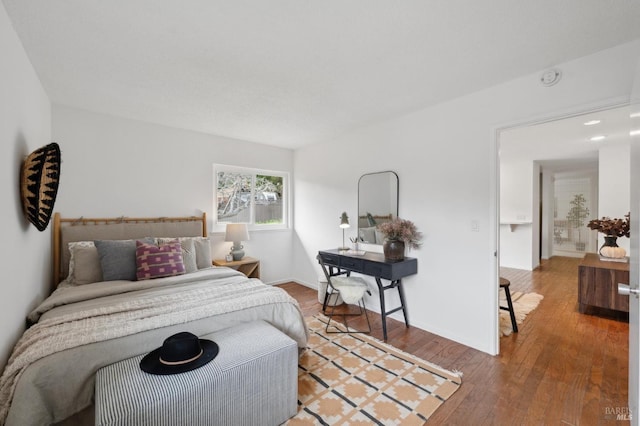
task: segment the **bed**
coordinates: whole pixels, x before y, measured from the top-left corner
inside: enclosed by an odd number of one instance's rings
[[[296,301],[280,288],[269,286],[226,267],[212,267],[209,243],[206,230],[206,217],[63,219],[56,213],[53,223],[54,292],[27,316],[29,327],[16,345],[0,381],[0,422],[9,425],[48,424],[80,424],[92,422],[95,374],[98,369],[118,361],[149,352],[161,345],[165,338],[180,331],[188,331],[198,335],[208,334],[244,322],[265,320],[296,341],[299,348],[305,348],[308,336],[303,316]],[[131,279],[131,245],[135,247],[133,263],[136,275]],[[149,260],[163,257],[165,263],[159,266]]]

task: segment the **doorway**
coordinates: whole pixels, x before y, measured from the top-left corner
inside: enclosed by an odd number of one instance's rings
[[[601,234],[586,228],[588,221],[602,216],[621,217],[630,210],[630,147],[629,122],[630,106],[616,105],[610,108],[562,117],[553,120],[498,130],[497,140],[497,161],[499,181],[498,232],[498,269],[506,267],[532,272],[540,263],[555,256],[582,257],[588,252],[596,252],[605,240]],[[557,225],[569,226],[568,214],[576,194],[584,194],[585,201],[579,204],[589,210],[579,228],[577,221],[571,225],[571,234],[559,232]],[[619,243],[629,253],[629,238],[624,238]],[[578,302],[572,296],[565,304],[570,307]],[[558,192],[569,192],[557,198],[555,182],[558,182]],[[557,205],[562,199],[570,204],[563,206]],[[569,273],[577,275],[577,268],[573,266]],[[602,134],[606,135],[604,139],[590,140]],[[575,241],[586,243],[576,247]],[[500,336],[496,348],[500,352]],[[566,191],[567,187],[572,187],[573,193]],[[559,238],[554,248],[554,236]],[[598,120],[597,124],[585,124]]]
[[[535,124],[502,130],[499,134],[499,153],[498,160],[500,181],[499,232],[499,266],[533,271],[540,264],[540,260],[554,256],[583,257],[585,253],[596,252],[603,241],[602,236],[587,228],[588,220],[604,216],[622,217],[630,210],[630,165],[629,106],[625,105]],[[629,240],[624,238],[620,245],[629,252]]]

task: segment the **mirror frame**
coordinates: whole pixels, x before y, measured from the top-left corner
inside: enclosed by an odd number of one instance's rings
[[[392,219],[398,217],[399,209],[399,178],[396,172],[389,170],[384,171],[363,174],[358,181],[358,202],[356,219],[357,221],[357,235],[360,236],[360,212],[362,193],[361,195],[362,189],[361,187],[362,183],[362,179],[368,176],[386,174],[392,174],[395,179],[395,188],[396,196],[395,205],[389,213],[393,215]],[[379,243],[365,243],[367,244],[378,245],[382,245],[382,243]]]

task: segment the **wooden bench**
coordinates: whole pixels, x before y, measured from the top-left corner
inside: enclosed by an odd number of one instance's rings
[[[97,372],[95,390],[95,425],[176,425],[180,424],[197,425],[279,425],[297,413],[297,377],[298,349],[294,341],[264,321],[257,321],[243,324],[200,337],[215,341],[220,349],[218,356],[203,367],[184,373],[164,376],[145,373],[138,366],[144,354],[102,368]]]

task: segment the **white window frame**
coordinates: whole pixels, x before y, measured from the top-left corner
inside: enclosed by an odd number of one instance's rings
[[[290,195],[291,194],[289,172],[278,171],[219,164],[213,164],[213,223],[215,232],[224,232],[228,223],[234,223],[219,219],[217,206],[218,192],[218,176],[219,172],[248,174],[252,175],[250,218],[248,224],[249,230],[281,230],[290,228],[290,208],[291,204]],[[255,180],[257,175],[264,175],[281,177],[283,180],[282,197],[283,205],[283,223],[277,224],[255,224]]]

